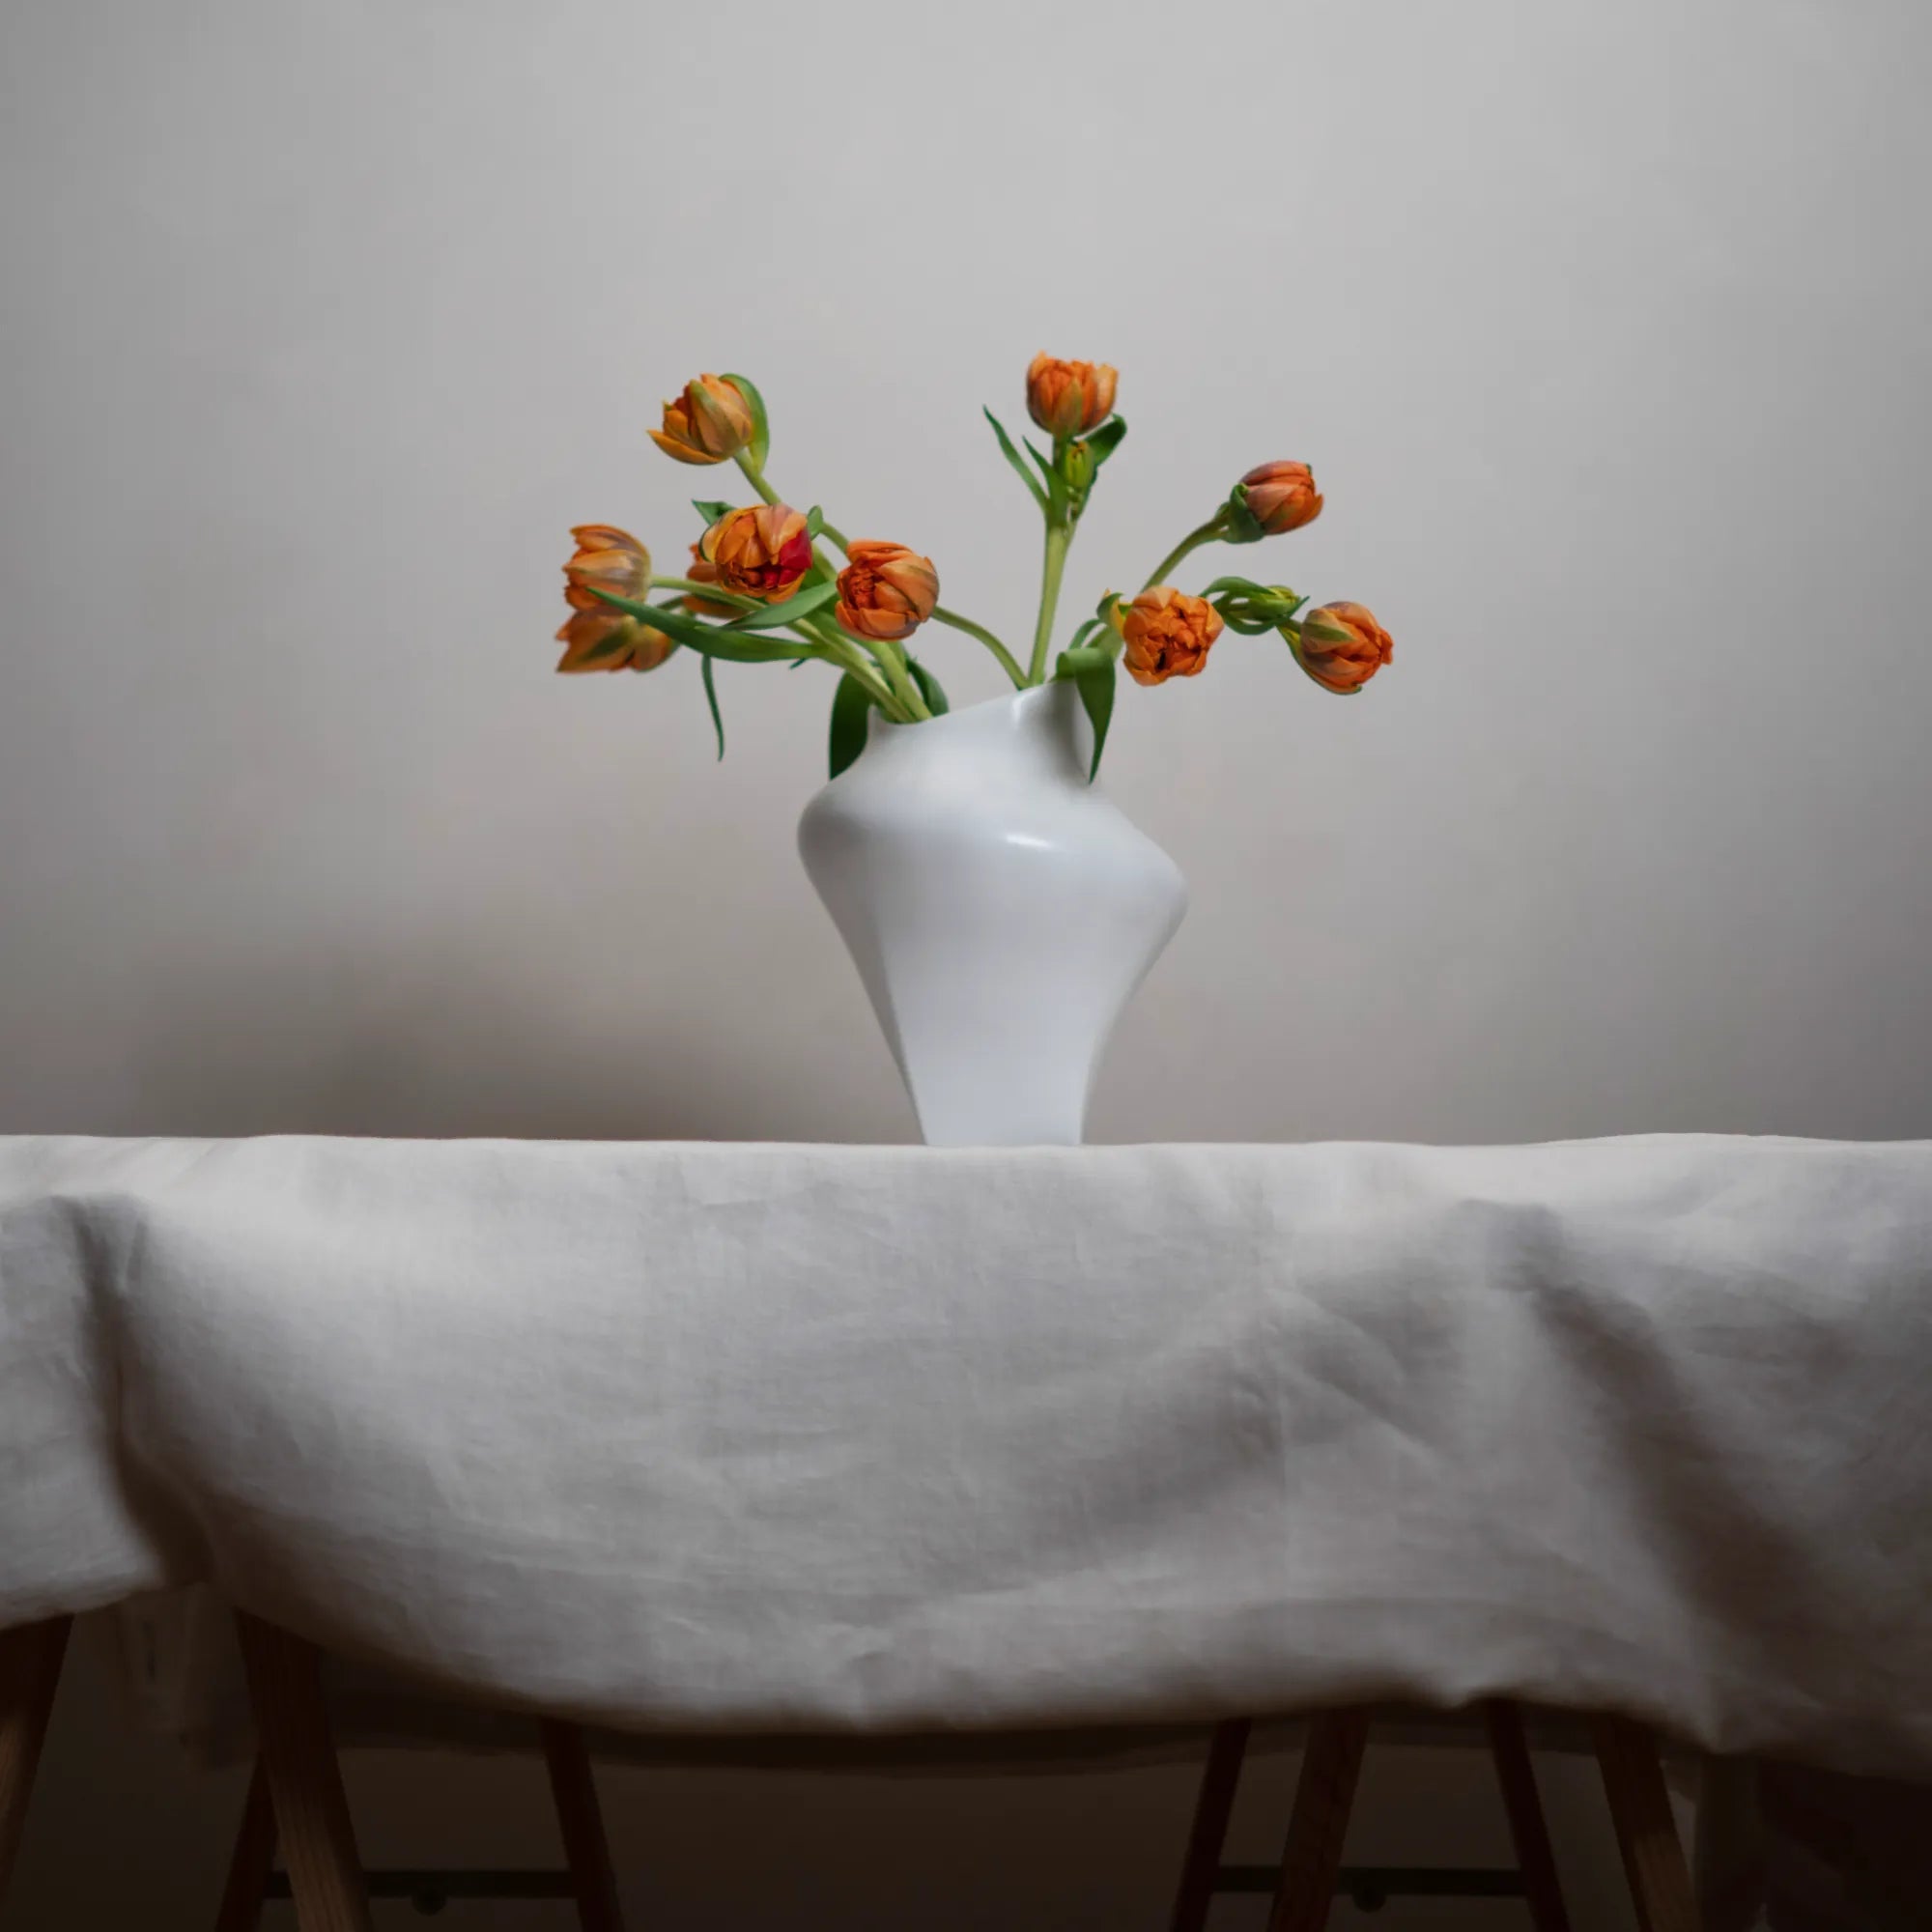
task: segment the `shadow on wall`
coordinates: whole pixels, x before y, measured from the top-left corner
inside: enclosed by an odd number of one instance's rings
[[[734,1056],[728,1031],[680,1031],[630,990],[639,969],[627,960],[619,972],[562,964],[552,986],[469,961],[459,966],[338,955],[250,960],[156,989],[151,1009],[128,1030],[135,1041],[113,1101],[70,1123],[78,1131],[223,1136],[290,1132],[403,1137],[488,1136],[607,1140],[825,1138],[821,1106],[806,1078],[790,1078],[750,1046]],[[907,1138],[911,1114],[880,1111],[880,1119],[838,1122],[844,1131],[886,1141]],[[51,1130],[44,1117],[27,1130]]]

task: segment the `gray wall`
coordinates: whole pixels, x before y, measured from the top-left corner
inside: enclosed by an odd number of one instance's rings
[[[1133,579],[1253,461],[1307,457],[1330,498],[1311,530],[1226,562],[1373,604],[1399,639],[1396,665],[1357,702],[1325,699],[1270,644],[1229,637],[1202,679],[1123,697],[1107,782],[1190,873],[1196,909],[1122,1031],[1095,1106],[1095,1137],[1510,1139],[1673,1127],[1884,1136],[1932,1133],[1925,573],[1932,130],[1919,109],[1932,16],[1905,0],[1378,4],[720,7],[587,0],[17,0],[0,28],[0,1130],[908,1137],[912,1122],[855,980],[794,863],[791,824],[821,772],[823,674],[726,673],[731,757],[715,767],[692,663],[644,680],[551,677],[566,525],[624,522],[675,558],[708,476],[661,460],[642,436],[660,398],[699,367],[753,371],[776,409],[775,477],[799,500],[934,554],[951,602],[1019,632],[1037,580],[1034,517],[977,415],[982,400],[1017,416],[1020,370],[1036,348],[1115,360],[1132,431],[1075,550],[1069,604]],[[150,1821],[196,1912],[225,1814],[175,1812],[162,1770],[108,1750],[81,1684],[34,1869],[90,1873],[90,1788]],[[1027,1829],[1093,1868],[1133,1817],[1088,1794]],[[959,1911],[1018,1925],[1010,1838],[994,1826]],[[956,696],[991,695],[998,678],[960,639],[934,647]],[[892,1910],[855,1877],[847,1923]]]
[[[1270,640],[1225,639],[1208,676],[1124,696],[1107,781],[1190,873],[1196,909],[1120,1035],[1095,1105],[1095,1137],[1512,1139],[1666,1127],[1894,1136],[1932,1129],[1923,598],[1932,132],[1917,105],[1932,25],[1909,4],[1341,5],[749,9],[686,5],[45,0],[9,10],[0,77],[6,250],[0,723],[0,1127],[907,1138],[912,1121],[857,984],[793,858],[792,822],[821,774],[825,672],[726,671],[731,757],[715,766],[693,662],[649,678],[553,678],[565,526],[608,518],[678,556],[715,472],[672,466],[643,440],[659,399],[698,367],[750,369],[773,399],[781,487],[936,556],[952,602],[1018,632],[1037,584],[1037,520],[978,415],[982,400],[1011,415],[1034,349],[1114,359],[1132,434],[1081,532],[1069,601],[1142,574],[1251,462],[1311,459],[1330,505],[1308,532],[1222,558],[1374,605],[1398,638],[1396,665],[1358,701],[1325,698]],[[960,692],[990,696],[998,674],[957,637],[933,648]]]

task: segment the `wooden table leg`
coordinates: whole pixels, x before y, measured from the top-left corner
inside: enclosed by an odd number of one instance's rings
[[[370,1909],[322,1690],[319,1653],[309,1643],[272,1625],[238,1612],[238,1634],[269,1786],[300,1932],[373,1932]]]
[[[1529,1914],[1535,1932],[1569,1932],[1569,1921],[1563,1901],[1550,1840],[1520,1713],[1515,1703],[1495,1698],[1484,1704],[1484,1716]]]
[[[71,1617],[62,1616],[0,1632],[0,1899],[4,1899],[22,1831],[72,1622]]]
[[[1170,1932],[1203,1932],[1210,1907],[1251,1727],[1248,1719],[1227,1721],[1214,1728],[1197,1799],[1186,1854],[1170,1921]]]
[[[274,1814],[266,1771],[258,1755],[249,1781],[221,1902],[215,1923],[215,1932],[256,1932],[270,1874],[276,1836]]]
[[[1697,1932],[1699,1918],[1687,1861],[1672,1814],[1654,1738],[1645,1726],[1622,1718],[1604,1716],[1593,1720],[1595,1748],[1640,1932]]]
[[[1267,1932],[1324,1932],[1330,1914],[1370,1721],[1367,1708],[1349,1707],[1317,1714],[1311,1719],[1280,1876],[1267,1925]]]
[[[591,1766],[581,1730],[576,1724],[548,1719],[540,1721],[543,1747],[567,1861],[575,1888],[579,1922],[582,1932],[623,1932],[620,1905]]]

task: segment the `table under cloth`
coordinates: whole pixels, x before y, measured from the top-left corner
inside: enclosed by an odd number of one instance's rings
[[[1932,1748],[1932,1145],[1661,1136],[1486,1150],[1353,1144],[943,1151],[825,1146],[0,1138],[0,1627],[197,1581],[341,1653],[489,1700],[667,1732],[875,1733],[1194,1720],[1370,1699],[1452,1706],[1488,1693],[1640,1716],[1710,1748],[1782,1753],[1844,1771],[1924,1775]]]

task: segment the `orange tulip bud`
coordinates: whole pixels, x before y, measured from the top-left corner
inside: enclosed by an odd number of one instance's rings
[[[1349,602],[1339,602],[1316,608],[1303,620],[1298,642],[1289,634],[1298,661],[1311,677],[1330,691],[1345,694],[1355,691],[1392,659],[1392,639],[1364,606]]]
[[[1053,358],[1041,354],[1034,358],[1027,375],[1027,405],[1034,423],[1058,438],[1068,438],[1092,431],[1113,412],[1118,372],[1110,365]]]
[[[710,465],[724,461],[751,445],[756,425],[749,400],[731,380],[706,373],[688,384],[679,398],[663,404],[663,430],[648,432],[661,449],[678,461],[695,465]]]
[[[813,560],[805,516],[783,504],[760,504],[729,511],[707,530],[698,545],[699,560],[714,567],[718,584],[726,591],[773,604],[790,597]]]
[[[1286,533],[1314,521],[1324,505],[1309,466],[1299,462],[1280,461],[1262,465],[1246,473],[1237,487],[1237,496],[1265,535]]]
[[[1143,590],[1120,612],[1125,668],[1136,682],[1147,686],[1159,685],[1171,676],[1196,676],[1205,666],[1208,651],[1224,627],[1220,616],[1208,602],[1164,585]]]
[[[568,672],[631,668],[646,671],[662,664],[675,648],[674,640],[650,625],[603,602],[596,591],[641,601],[650,587],[651,560],[645,548],[628,533],[611,526],[576,526],[571,533],[579,547],[564,568],[567,581],[565,596],[573,613],[554,636],[567,646],[556,669]]]
[[[853,635],[873,640],[899,640],[908,637],[932,614],[939,593],[939,582],[932,561],[896,543],[860,540],[848,547],[848,563],[838,579],[839,595],[835,613],[838,625]]]

